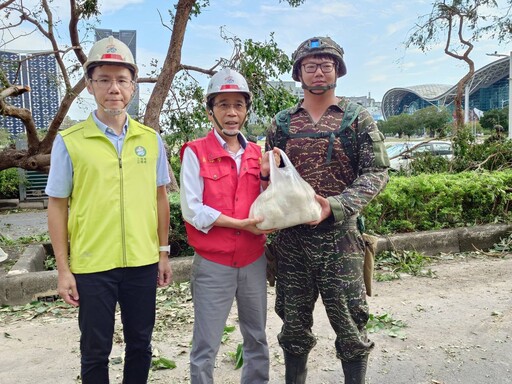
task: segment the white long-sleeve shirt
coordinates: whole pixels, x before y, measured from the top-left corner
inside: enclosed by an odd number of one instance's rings
[[[193,226],[198,230],[207,233],[213,226],[213,224],[221,214],[221,212],[209,206],[203,204],[204,181],[200,174],[200,166],[199,161],[193,150],[187,147],[183,154],[180,176],[180,200],[182,213],[184,220]],[[238,139],[241,145],[239,150],[235,153],[229,151],[226,142],[215,129],[214,131],[215,136],[220,144],[230,155],[235,161],[237,168],[237,173],[240,173],[241,160],[247,144],[246,138],[240,133]]]

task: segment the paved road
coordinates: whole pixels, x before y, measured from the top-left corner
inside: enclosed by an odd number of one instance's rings
[[[10,238],[14,240],[20,237],[41,235],[47,233],[47,209],[39,210],[19,211],[15,212],[11,211],[0,212],[0,235]]]
[[[512,384],[512,339],[512,288],[509,280],[512,275],[512,256],[502,258],[473,258],[449,261],[431,266],[437,278],[403,276],[399,281],[375,282],[375,294],[369,301],[371,312],[377,316],[387,316],[394,321],[403,321],[407,327],[397,327],[402,337],[391,337],[388,329],[369,335],[376,345],[370,357],[366,384]],[[33,315],[3,324],[0,316],[0,328],[3,335],[0,344],[0,384],[75,384],[79,372],[79,329],[74,313],[48,312],[35,314],[35,310]],[[166,306],[174,299],[168,298],[159,307],[153,345],[159,356],[175,361],[177,368],[170,370],[151,371],[151,383],[172,384],[189,384],[189,356],[193,322],[191,302],[170,306]],[[334,336],[320,299],[315,308],[313,332],[319,341],[310,355],[308,384],[339,384],[342,380],[341,364],[334,355]],[[241,341],[235,304],[227,322],[236,328],[222,345],[216,360],[215,382],[219,384],[240,384],[240,370],[235,370],[229,356]],[[276,340],[282,323],[273,310],[276,289],[269,287],[267,330],[271,363],[269,384],[284,384],[284,367],[281,349]],[[122,365],[113,363],[111,367],[112,384],[120,384]],[[124,345],[116,337],[111,358],[120,361]],[[121,334],[121,323],[116,321],[116,334]]]

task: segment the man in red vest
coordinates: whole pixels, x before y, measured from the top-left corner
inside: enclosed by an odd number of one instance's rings
[[[262,158],[262,151],[259,146],[248,141],[240,131],[245,123],[252,99],[252,95],[243,76],[226,67],[212,77],[207,90],[207,112],[213,128],[206,137],[186,143],[181,151],[182,164],[180,180],[181,190],[181,205],[189,242],[195,251],[191,282],[195,316],[190,364],[191,384],[212,383],[216,356],[219,349],[224,328],[234,299],[236,298],[240,328],[244,340],[243,347],[244,362],[241,383],[261,384],[269,382],[269,356],[265,330],[267,309],[266,276],[266,259],[264,254],[265,234],[271,232],[258,229],[255,225],[262,220],[248,218],[251,205],[268,183],[269,168],[268,153]]]

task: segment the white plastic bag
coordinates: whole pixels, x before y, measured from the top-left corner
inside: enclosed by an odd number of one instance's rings
[[[304,180],[300,176],[284,152],[280,150],[281,159],[286,167],[280,168],[275,163],[274,157],[271,153],[269,157],[270,165],[270,178],[271,182],[266,190],[261,193],[251,206],[249,216],[251,218],[263,218],[264,220],[256,225],[261,230],[272,229],[281,229],[318,220],[321,214],[321,207],[315,198],[315,192],[311,186]]]

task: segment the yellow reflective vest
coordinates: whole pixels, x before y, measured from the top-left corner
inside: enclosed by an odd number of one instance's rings
[[[105,271],[120,267],[131,267],[147,265],[159,262],[159,252],[157,198],[157,173],[158,143],[155,131],[129,118],[129,123],[121,154],[117,153],[116,148],[98,128],[91,115],[87,120],[67,129],[60,133],[70,156],[73,167],[73,187],[71,192],[68,225],[70,244],[70,268],[73,273],[89,273]]]

